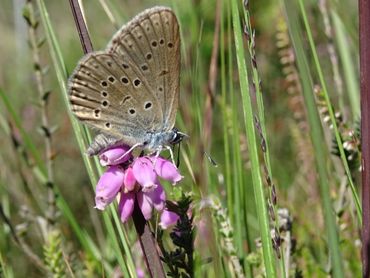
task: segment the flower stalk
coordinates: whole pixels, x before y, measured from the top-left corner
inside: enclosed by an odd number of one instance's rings
[[[45,89],[44,82],[44,71],[41,64],[40,53],[40,49],[45,40],[39,39],[37,35],[37,29],[39,25],[33,8],[33,4],[31,0],[28,0],[23,12],[23,15],[27,23],[28,29],[29,42],[32,53],[32,57],[34,65],[36,83],[39,96],[39,105],[41,112],[41,129],[44,137],[47,178],[46,184],[47,190],[48,208],[46,215],[50,228],[52,229],[57,214],[55,193],[54,186],[54,179],[53,162],[54,152],[52,146],[52,129],[50,125],[48,114],[48,101],[51,93]]]

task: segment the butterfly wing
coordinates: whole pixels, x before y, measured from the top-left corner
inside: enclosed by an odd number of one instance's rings
[[[160,104],[158,100],[153,94],[149,84],[142,72],[135,63],[131,60],[122,61],[122,58],[105,52],[94,52],[87,55],[79,62],[78,66],[70,78],[69,83],[69,97],[73,112],[81,121],[106,133],[122,139],[126,144],[133,145],[136,143],[142,143],[147,132],[154,132],[160,129],[163,120],[163,116]]]
[[[155,97],[159,104],[163,117],[160,130],[165,131],[172,129],[175,123],[175,119],[178,105],[179,91],[180,49],[180,41],[179,26],[175,15],[170,8],[162,7],[156,7],[144,11],[138,15],[114,35],[107,49],[111,53],[121,58],[121,60],[138,66],[140,73],[144,76],[151,94]]]

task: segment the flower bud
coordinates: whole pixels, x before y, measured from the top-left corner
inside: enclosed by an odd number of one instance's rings
[[[128,167],[125,171],[124,178],[124,185],[127,190],[130,191],[134,190],[136,183],[136,181],[135,176],[134,176],[132,167]]]
[[[129,218],[131,216],[134,209],[135,193],[132,192],[124,193],[122,189],[121,193],[120,202],[119,201],[118,211],[122,222],[125,223]]]
[[[170,211],[166,209],[162,212],[160,219],[160,221],[159,225],[160,225],[162,229],[166,229],[171,226],[176,224],[179,218],[179,214],[178,216],[175,212]]]
[[[111,166],[100,178],[96,187],[95,198],[96,208],[100,210],[104,210],[106,206],[112,202],[115,198],[120,190],[123,184],[124,178],[124,173],[123,169],[119,166]]]
[[[99,155],[100,163],[102,166],[113,165],[117,165],[125,162],[131,158],[132,157],[131,153],[127,153],[127,152],[130,148],[128,146],[122,145],[121,146],[117,146],[109,149],[105,151]]]
[[[158,181],[157,180],[157,175],[155,171],[154,172],[154,167],[152,161],[146,157],[138,157],[133,164],[133,172],[134,176],[139,184],[143,187],[142,190],[144,192],[148,192],[154,190],[157,186]]]
[[[155,165],[155,171],[157,175],[164,179],[169,181],[174,185],[178,183],[183,177],[184,176],[181,176],[177,167],[171,162],[161,157],[151,157],[152,160]]]

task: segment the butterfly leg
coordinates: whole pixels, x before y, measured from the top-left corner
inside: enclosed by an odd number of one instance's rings
[[[118,160],[122,159],[124,157],[134,150],[135,149],[139,147],[141,147],[144,145],[141,143],[137,143],[135,144],[127,151],[120,157],[116,160]]]
[[[173,151],[171,147],[169,146],[160,146],[155,152],[155,156],[153,164],[155,166],[156,161],[163,149],[169,150],[171,159],[171,162],[175,165],[176,165],[174,159]]]
[[[158,158],[160,154],[163,149],[162,145],[161,147],[160,145],[158,148],[153,154],[155,153],[153,164],[153,168],[154,167],[156,166],[157,158]]]
[[[172,148],[169,146],[165,146],[165,147],[170,153],[171,160],[174,165],[176,165],[174,158],[174,156]]]

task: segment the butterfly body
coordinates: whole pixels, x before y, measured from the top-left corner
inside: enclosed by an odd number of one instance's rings
[[[120,29],[113,37],[106,50],[89,53],[80,60],[69,81],[69,97],[73,113],[83,122],[101,132],[89,148],[88,153],[95,154],[104,149],[115,144],[122,143],[132,146],[139,146],[151,152],[160,150],[177,142],[184,135],[174,128],[179,94],[180,46],[179,26],[175,15],[168,7],[154,7],[141,13]]]

